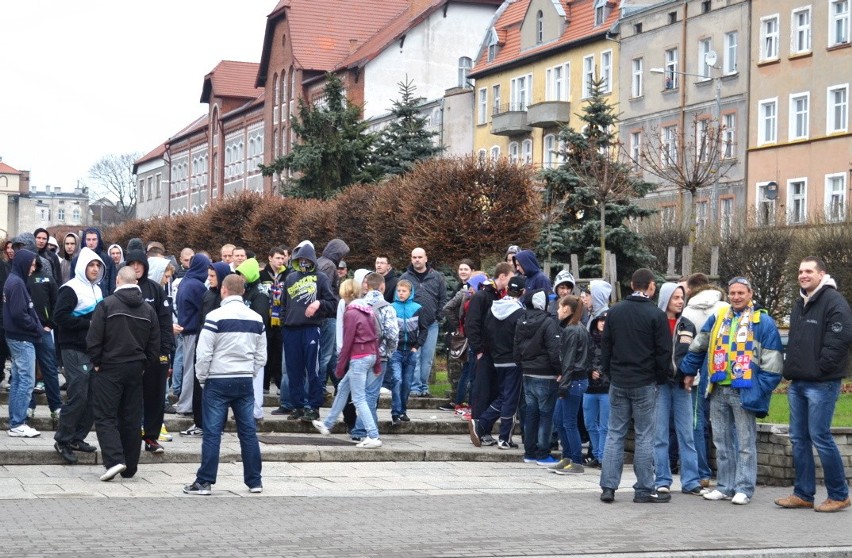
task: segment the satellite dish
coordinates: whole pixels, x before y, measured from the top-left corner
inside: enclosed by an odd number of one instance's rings
[[[714,50],[710,50],[704,55],[704,59],[705,63],[709,66],[715,66],[717,59],[717,54]]]

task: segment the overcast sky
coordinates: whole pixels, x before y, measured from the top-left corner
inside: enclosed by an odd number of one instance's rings
[[[89,167],[104,155],[112,153],[147,153],[207,110],[200,100],[203,78],[221,59],[260,62],[266,16],[277,5],[277,0],[3,0],[0,6],[0,156],[3,162],[19,170],[30,170],[33,186],[61,186],[65,192],[87,177]]]

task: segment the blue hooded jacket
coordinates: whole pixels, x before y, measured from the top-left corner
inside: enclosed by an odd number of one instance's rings
[[[520,264],[523,269],[526,278],[525,293],[522,299],[525,305],[529,306],[530,302],[531,293],[537,290],[543,290],[545,295],[549,297],[552,292],[552,285],[550,279],[542,272],[535,255],[531,250],[523,250],[515,255],[513,259],[516,263]]]
[[[3,321],[6,338],[19,341],[39,342],[44,331],[26,286],[26,281],[30,274],[30,269],[37,253],[24,249],[16,252],[11,264],[11,271],[4,286],[3,293],[4,302],[3,309]]]
[[[189,269],[179,285],[176,300],[176,306],[178,314],[178,324],[183,327],[183,334],[191,335],[198,334],[202,325],[200,317],[203,298],[206,291],[205,283],[208,276],[208,269],[211,263],[208,257],[202,254],[197,254],[192,257]]]
[[[414,301],[416,287],[412,286],[410,295],[406,301],[400,301],[397,292],[394,293],[394,302],[391,304],[396,312],[399,331],[399,336],[397,350],[404,352],[409,351],[413,348],[419,348],[424,344],[428,335],[428,326],[425,320],[422,319],[423,306]]]

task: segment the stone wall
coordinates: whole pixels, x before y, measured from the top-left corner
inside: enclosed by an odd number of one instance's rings
[[[792,458],[792,448],[787,425],[757,424],[758,438],[758,483],[775,486],[792,486],[795,474]],[[848,482],[852,481],[852,428],[846,427],[831,429],[834,439],[839,448],[843,461]],[[814,450],[816,469],[817,484],[822,484],[823,480],[822,468],[818,457]]]

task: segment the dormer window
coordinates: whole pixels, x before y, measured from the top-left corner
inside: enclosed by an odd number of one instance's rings
[[[498,39],[496,31],[492,28],[490,32],[488,47],[488,62],[492,62],[495,58],[497,53],[498,43]]]
[[[542,44],[544,39],[544,18],[543,13],[540,9],[536,15],[536,44]]]
[[[609,16],[610,14],[609,0],[595,0],[595,26],[599,26],[603,24]]]

